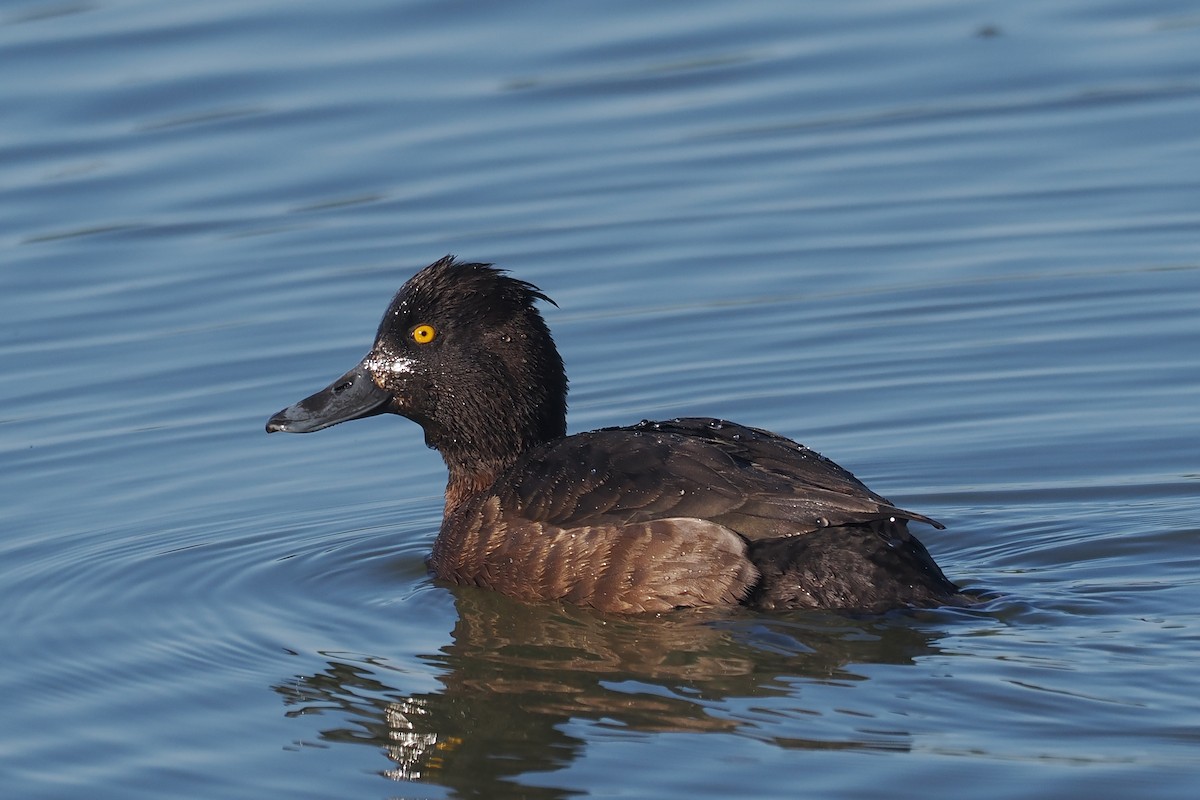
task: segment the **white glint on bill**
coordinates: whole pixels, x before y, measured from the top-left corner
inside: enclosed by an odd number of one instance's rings
[[[404,373],[410,372],[415,362],[407,358],[398,358],[394,359],[369,359],[364,362],[367,369],[373,372],[381,372]]]

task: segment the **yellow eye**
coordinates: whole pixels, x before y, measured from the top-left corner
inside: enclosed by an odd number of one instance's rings
[[[437,335],[434,327],[428,324],[423,324],[415,327],[410,334],[414,342],[421,344],[426,344],[433,341]]]

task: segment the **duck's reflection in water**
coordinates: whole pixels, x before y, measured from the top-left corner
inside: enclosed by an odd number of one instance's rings
[[[797,717],[824,711],[804,708],[801,687],[805,681],[863,681],[847,665],[870,663],[903,664],[936,651],[933,634],[906,617],[860,618],[809,612],[771,618],[747,613],[690,612],[653,618],[609,618],[575,608],[522,604],[493,592],[461,587],[454,590],[459,615],[451,643],[436,654],[419,657],[439,668],[440,691],[410,694],[403,687],[412,680],[409,670],[371,657],[326,653],[327,668],[318,674],[296,677],[274,687],[285,699],[291,716],[322,714],[338,718],[320,734],[325,742],[354,742],[382,747],[394,765],[382,773],[394,779],[442,784],[463,796],[487,796],[494,790],[510,790],[520,775],[564,769],[581,753],[587,741],[570,733],[572,720],[617,730],[676,732],[740,732],[784,747],[902,749],[909,745],[905,732],[867,733],[852,738],[773,736],[771,719],[784,707]],[[529,785],[526,797],[563,797],[575,792]],[[769,712],[749,698],[790,698]]]

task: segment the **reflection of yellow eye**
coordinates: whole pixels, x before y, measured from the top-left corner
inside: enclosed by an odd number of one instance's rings
[[[415,327],[410,334],[414,342],[421,344],[425,344],[433,341],[436,336],[436,332],[433,326],[427,324],[423,324]]]

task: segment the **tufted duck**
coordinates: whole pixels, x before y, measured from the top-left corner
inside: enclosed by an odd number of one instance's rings
[[[907,527],[909,520],[944,527],[928,517],[898,508],[829,459],[782,436],[718,419],[684,418],[566,435],[566,379],[562,361],[535,301],[553,302],[537,288],[487,264],[461,263],[449,255],[415,274],[391,301],[368,356],[330,386],[271,417],[266,431],[313,432],[345,421],[387,412],[404,416],[422,425],[427,445],[441,452],[449,471],[443,520],[429,563],[438,579],[487,587],[526,601],[562,601],[620,613],[659,612],[681,607],[741,604],[761,609],[836,608],[865,612],[960,603],[962,596]]]

